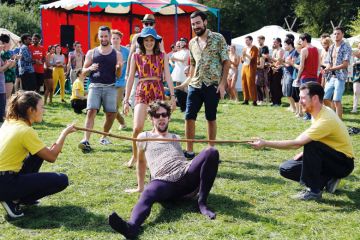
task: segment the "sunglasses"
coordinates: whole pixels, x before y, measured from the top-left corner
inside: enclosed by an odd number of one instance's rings
[[[155,24],[152,22],[145,22],[144,25],[147,26],[153,26]]]
[[[159,117],[161,116],[163,118],[167,118],[169,116],[168,113],[155,113],[151,116],[157,119],[161,118]]]

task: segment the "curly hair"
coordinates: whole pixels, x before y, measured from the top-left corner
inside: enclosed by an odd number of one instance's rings
[[[157,100],[151,103],[150,104],[147,110],[147,114],[148,113],[150,117],[153,117],[154,115],[161,107],[165,109],[166,110],[169,117],[171,116],[171,108],[169,104],[165,101],[161,100]]]

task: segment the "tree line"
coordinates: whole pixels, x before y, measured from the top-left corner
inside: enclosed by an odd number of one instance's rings
[[[221,13],[221,30],[231,32],[233,38],[256,30],[267,25],[279,25],[287,29],[284,18],[286,18],[291,26],[295,18],[297,18],[292,30],[299,32],[307,32],[316,37],[320,36],[323,32],[331,33],[333,28],[332,24],[335,26],[340,25],[346,29],[346,36],[360,34],[360,0],[275,0],[271,1],[255,0],[199,0],[197,1],[210,7],[219,8]],[[47,0],[0,0],[0,26],[18,34],[26,32],[40,32],[40,4],[45,4],[55,1]],[[217,29],[217,19],[210,14],[209,23],[211,29]]]

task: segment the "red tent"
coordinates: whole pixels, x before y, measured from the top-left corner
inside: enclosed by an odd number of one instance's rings
[[[74,41],[79,41],[83,46],[84,52],[97,45],[97,30],[99,26],[104,25],[108,26],[113,29],[119,29],[124,35],[122,42],[123,46],[129,43],[130,36],[136,26],[142,26],[141,20],[143,16],[148,13],[155,14],[156,18],[156,29],[159,35],[163,36],[166,50],[169,50],[171,44],[175,42],[178,38],[183,37],[190,39],[192,35],[189,14],[194,11],[199,10],[209,10],[216,13],[216,9],[209,8],[203,5],[187,0],[99,0],[95,1],[85,0],[63,0],[41,6],[42,28],[44,46],[61,43],[62,46],[71,46]]]

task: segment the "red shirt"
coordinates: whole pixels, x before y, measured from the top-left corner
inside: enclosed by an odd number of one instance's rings
[[[35,73],[44,73],[44,62],[46,54],[46,51],[44,47],[39,45],[38,46],[30,45],[29,48],[32,54],[32,57],[33,61],[38,60],[39,60],[43,63],[39,64],[34,62],[33,65]]]
[[[304,63],[304,68],[300,79],[307,79],[311,78],[316,79],[318,78],[317,72],[318,74],[319,58],[318,51],[316,47],[308,47],[308,55]]]

